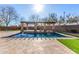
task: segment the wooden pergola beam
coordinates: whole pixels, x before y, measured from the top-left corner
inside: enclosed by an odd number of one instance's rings
[[[28,29],[28,25],[30,24],[34,24],[34,31],[37,32],[37,27],[38,23],[42,24],[43,23],[44,27],[43,29],[45,33],[47,29],[46,28],[46,24],[52,24],[52,28],[56,22],[31,22],[22,21],[21,24],[21,31],[24,31],[24,27],[23,23],[25,23],[27,26],[27,31]],[[51,29],[52,31],[54,30],[52,29]],[[41,32],[41,31],[40,30],[40,32]]]

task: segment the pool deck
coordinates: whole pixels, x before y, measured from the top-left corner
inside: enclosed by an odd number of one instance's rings
[[[47,38],[0,38],[0,53],[7,54],[25,54],[23,53],[28,54],[74,54],[76,53],[72,51],[68,48],[55,39],[49,38],[51,39]],[[19,32],[17,31],[13,32],[9,31],[11,32],[0,32],[0,35],[1,37],[14,34]]]

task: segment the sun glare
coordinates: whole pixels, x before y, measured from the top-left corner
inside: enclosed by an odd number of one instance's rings
[[[42,11],[44,6],[41,4],[35,4],[34,6],[34,10],[38,13]]]

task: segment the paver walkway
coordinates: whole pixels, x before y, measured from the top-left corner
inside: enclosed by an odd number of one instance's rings
[[[26,53],[31,54],[72,54],[75,53],[68,48],[59,42],[55,39],[55,40],[51,38],[50,41],[48,37],[47,39],[43,38],[42,39],[40,38],[29,38],[31,39],[27,38],[0,38],[0,53],[6,53],[4,54],[9,53],[11,54],[15,53],[20,54],[18,53],[23,54],[21,53],[25,54],[24,53],[28,54]],[[0,34],[1,36],[1,32]],[[6,33],[5,34],[6,36]],[[7,34],[8,34],[8,33],[7,32]]]
[[[16,39],[18,38],[8,38],[10,39],[6,38],[4,39],[0,39],[0,53],[28,53],[32,54],[30,53],[35,54],[43,54],[41,53],[46,54],[52,54],[50,53],[57,54],[64,54],[62,53],[67,54],[75,53],[73,52],[69,49],[56,40],[43,40],[45,39],[41,40],[40,37],[37,41],[37,39],[32,39],[32,38],[28,40],[28,38],[24,39],[26,38],[22,39],[24,38],[21,39],[21,38]]]

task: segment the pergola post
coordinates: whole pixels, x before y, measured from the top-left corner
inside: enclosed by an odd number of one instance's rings
[[[41,22],[41,27],[40,32],[42,32],[42,24]]]
[[[37,29],[37,23],[35,21],[34,26],[34,30],[36,33]]]
[[[26,29],[28,30],[28,23],[26,23],[27,27]]]
[[[42,29],[40,29],[40,32],[42,32]],[[42,23],[39,24],[42,25]],[[40,27],[40,26],[39,25],[39,27]],[[42,27],[41,26],[41,28],[42,28]]]
[[[52,22],[52,30],[54,33],[55,26],[54,22],[53,24]]]
[[[46,23],[44,23],[44,32],[46,32]]]
[[[21,33],[25,32],[24,31],[23,23],[21,23]]]

